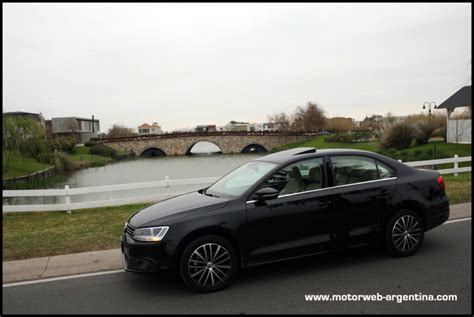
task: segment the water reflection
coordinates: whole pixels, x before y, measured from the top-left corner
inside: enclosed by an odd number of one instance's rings
[[[257,157],[259,154],[223,154],[217,155],[170,156],[153,158],[148,158],[119,162],[101,167],[88,168],[75,173],[64,183],[57,184],[55,188],[63,188],[68,185],[72,188],[121,184],[146,182],[164,180],[167,175],[171,179],[183,179],[209,177],[219,177],[229,172],[235,168]],[[99,200],[166,194],[167,188],[152,188],[150,189],[133,190],[105,193],[97,193],[71,196],[71,203]],[[64,197],[24,197],[20,198],[3,198],[3,204],[49,204],[64,203]],[[170,193],[190,191],[204,187],[204,185],[195,185],[169,188]]]

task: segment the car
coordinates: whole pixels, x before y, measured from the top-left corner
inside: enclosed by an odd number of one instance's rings
[[[198,292],[216,291],[226,287],[241,269],[272,262],[285,260],[375,243],[383,246],[389,254],[400,257],[409,256],[415,253],[422,244],[425,232],[445,222],[449,217],[449,203],[443,178],[437,171],[416,169],[379,154],[360,150],[336,149],[296,148],[259,157],[237,168],[206,188],[161,201],[136,212],[125,223],[121,246],[125,271],[151,273],[166,269],[175,270],[187,286]]]

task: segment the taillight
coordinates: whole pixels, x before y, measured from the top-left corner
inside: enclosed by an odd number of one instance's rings
[[[440,189],[444,191],[445,189],[445,183],[443,178],[440,174],[437,178],[437,183],[439,184],[440,188]]]

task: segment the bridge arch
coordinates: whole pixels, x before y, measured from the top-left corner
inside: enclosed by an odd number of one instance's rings
[[[166,156],[166,154],[162,149],[154,147],[150,147],[143,150],[142,151],[140,155],[140,157],[153,157]]]
[[[213,141],[202,139],[204,140],[199,140],[194,142],[189,146],[188,147],[185,154],[188,155],[193,155],[192,150],[197,144],[202,143],[208,143],[214,145],[217,150],[217,151],[211,153],[221,154],[222,152],[222,147],[217,143]]]
[[[266,148],[262,145],[257,143],[251,143],[253,144],[246,145],[241,151],[241,153],[263,153],[268,152]]]

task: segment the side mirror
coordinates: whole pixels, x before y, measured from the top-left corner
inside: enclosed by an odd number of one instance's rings
[[[259,189],[255,194],[258,201],[262,201],[276,199],[279,195],[279,191],[275,189],[270,187],[266,187],[266,188]]]

